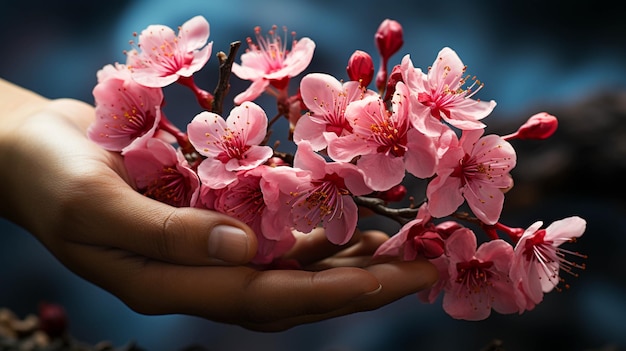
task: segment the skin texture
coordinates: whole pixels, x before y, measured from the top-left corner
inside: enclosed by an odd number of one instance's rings
[[[370,262],[371,256],[378,246],[387,239],[387,235],[377,231],[357,232],[349,243],[339,247],[329,243],[320,229],[308,235],[298,235],[298,242],[285,258],[298,260],[306,270],[258,270],[246,264],[256,253],[256,239],[250,229],[238,221],[215,212],[191,208],[176,208],[143,196],[130,188],[121,157],[97,146],[86,137],[86,130],[94,117],[93,106],[71,99],[50,100],[0,79],[0,161],[4,166],[0,172],[0,215],[23,227],[33,235],[71,271],[115,295],[135,312],[149,315],[186,314],[261,331],[280,331],[299,325],[357,312],[375,309],[431,286],[437,279],[436,269],[426,261],[402,262]],[[229,232],[219,240],[211,240],[216,225],[227,225],[244,231],[237,239],[229,240]]]

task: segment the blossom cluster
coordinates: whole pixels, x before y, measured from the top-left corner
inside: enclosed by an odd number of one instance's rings
[[[510,140],[547,139],[557,130],[557,118],[545,112],[535,114],[515,132],[505,136],[486,134],[483,119],[493,111],[497,103],[474,98],[484,84],[466,72],[467,68],[453,49],[444,46],[426,70],[415,67],[409,53],[388,71],[389,60],[403,45],[403,27],[389,18],[380,24],[374,38],[380,62],[376,75],[372,55],[357,49],[347,62],[347,80],[321,72],[306,73],[296,84],[294,79],[306,70],[313,58],[315,41],[274,27],[264,35],[258,26],[238,64],[232,55],[218,54],[221,68],[227,68],[213,94],[198,87],[193,77],[210,59],[212,52],[207,19],[197,15],[175,30],[163,25],[150,25],[141,32],[134,48],[126,52],[127,62],[106,65],[97,74],[98,81],[93,90],[97,117],[88,130],[89,138],[107,150],[121,154],[134,188],[142,194],[173,206],[205,208],[230,215],[251,226],[258,238],[258,251],[252,263],[261,268],[272,267],[295,243],[294,232],[308,233],[321,225],[329,241],[340,246],[348,242],[356,231],[360,206],[398,220],[402,228],[379,248],[373,256],[403,260],[428,259],[438,268],[440,279],[430,290],[419,293],[422,299],[431,303],[443,294],[443,308],[452,318],[478,320],[488,317],[493,310],[499,313],[523,313],[542,301],[543,294],[559,287],[561,271],[576,275],[575,268],[585,268],[571,258],[584,256],[559,246],[582,235],[587,223],[577,215],[557,221],[544,228],[541,220],[525,228],[512,228],[500,222],[506,192],[514,186],[511,171],[516,166],[516,153]],[[179,129],[164,115],[164,87],[174,83],[189,87],[202,109],[190,121],[184,130]],[[289,138],[297,148],[292,156],[267,145],[271,126],[281,117],[289,121]],[[425,201],[397,210],[389,206],[408,195],[403,183],[409,176],[427,182]],[[228,73],[251,82],[248,88],[234,97],[232,108],[227,116],[221,112],[222,101],[229,89]],[[269,119],[265,109],[253,102],[264,93],[276,97],[276,117]],[[475,229],[481,229],[485,237],[479,241]],[[289,92],[297,84],[296,93]]]

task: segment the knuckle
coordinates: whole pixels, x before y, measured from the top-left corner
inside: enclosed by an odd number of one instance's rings
[[[162,228],[154,242],[156,246],[156,250],[159,256],[166,259],[172,259],[176,258],[179,247],[177,237],[183,236],[184,237],[188,231],[186,223],[178,212],[176,208],[172,208],[167,216],[164,218]]]

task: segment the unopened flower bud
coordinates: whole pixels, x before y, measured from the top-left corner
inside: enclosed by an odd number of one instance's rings
[[[384,101],[388,101],[392,99],[394,92],[395,94],[395,88],[397,83],[402,81],[402,74],[401,70],[400,65],[395,65],[391,72],[387,81],[387,87],[385,93]]]
[[[399,22],[389,19],[385,19],[380,25],[375,35],[375,43],[378,50],[383,61],[386,61],[402,47],[403,43],[403,29]]]
[[[444,252],[444,242],[442,238],[435,232],[426,232],[421,235],[413,238],[413,244],[414,242],[416,252],[422,257],[429,259],[433,259],[441,256]]]
[[[380,55],[381,60],[375,83],[375,84],[381,96],[386,86],[387,78],[387,66],[389,58],[399,50],[403,44],[403,32],[402,27],[399,22],[389,19],[385,19],[380,25],[375,35],[375,43]]]
[[[516,132],[502,138],[506,140],[515,139],[528,139],[541,140],[546,139],[552,135],[556,130],[558,126],[558,121],[556,117],[545,112],[541,112],[530,117],[527,122],[522,125]]]
[[[383,191],[377,194],[377,197],[386,202],[397,202],[403,200],[407,193],[407,190],[405,186],[401,184],[399,184],[385,191]]]
[[[365,52],[360,50],[356,50],[349,59],[347,69],[347,73],[351,81],[359,81],[363,87],[368,86],[371,82],[373,78],[374,74],[374,64],[372,59],[370,55]]]

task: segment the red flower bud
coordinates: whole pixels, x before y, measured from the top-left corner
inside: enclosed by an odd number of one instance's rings
[[[402,200],[407,194],[407,190],[405,186],[401,184],[399,184],[385,191],[379,193],[375,196],[386,202],[397,202]]]
[[[384,101],[388,101],[392,99],[394,92],[395,94],[395,88],[397,83],[402,81],[402,75],[400,65],[395,65],[397,66],[394,66],[389,77],[387,81],[387,87],[385,93]]]
[[[365,87],[369,85],[373,79],[374,73],[374,64],[372,59],[370,55],[365,52],[360,50],[356,50],[349,59],[347,69],[347,73],[351,81],[357,81],[361,82],[361,86]]]
[[[402,47],[403,43],[403,29],[399,22],[389,19],[385,19],[380,25],[375,35],[375,43],[378,50],[383,61],[386,61]]]
[[[422,257],[429,259],[433,259],[441,256],[444,252],[444,242],[440,235],[434,232],[425,232],[421,235],[413,238],[413,242],[416,252]]]
[[[556,130],[558,126],[558,121],[556,117],[545,112],[541,112],[530,117],[527,122],[522,125],[516,132],[503,137],[505,140],[518,139],[528,139],[541,140],[546,139],[552,135]]]

